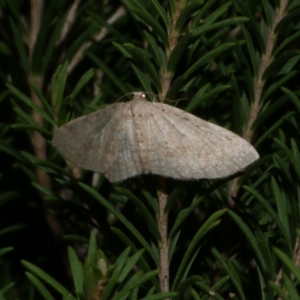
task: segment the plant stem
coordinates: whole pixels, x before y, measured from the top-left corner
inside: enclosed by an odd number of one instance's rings
[[[29,59],[30,65],[32,61],[34,49],[36,44],[41,22],[42,16],[42,9],[44,5],[44,0],[30,0],[30,25],[28,45],[29,53]],[[55,216],[49,212],[49,208],[53,205],[46,201],[42,201],[45,209],[45,217],[48,224],[53,234],[55,240],[59,241],[63,235],[63,229],[61,225],[57,220]],[[45,161],[47,160],[47,155],[46,148],[47,144],[45,138],[38,132],[34,130],[32,139],[32,143],[34,150],[35,156],[39,159]],[[42,75],[34,74],[31,69],[28,79],[28,81],[30,88],[30,92],[31,98],[34,103],[40,107],[42,107],[41,101],[35,93],[30,84],[34,84],[39,90],[42,90],[44,79]],[[37,169],[36,172],[38,181],[40,185],[47,189],[51,189],[49,175],[40,169]],[[43,118],[37,111],[33,110],[32,115],[33,120],[43,128]],[[43,200],[45,195],[41,193]]]
[[[280,0],[280,6],[276,9],[276,13],[274,17],[274,22],[270,26],[266,43],[266,52],[262,56],[261,62],[257,77],[255,78],[254,87],[254,101],[251,106],[249,117],[246,127],[242,136],[250,143],[252,139],[253,133],[252,127],[255,120],[256,120],[259,113],[262,105],[261,100],[263,90],[265,83],[263,76],[266,70],[271,63],[273,59],[273,52],[276,41],[277,33],[276,35],[275,30],[278,24],[283,18],[285,14],[286,8],[288,4],[288,0]],[[233,199],[236,197],[239,189],[238,184],[238,177],[231,182],[229,189],[229,194],[228,201],[229,207],[234,207],[235,203]]]
[[[169,249],[167,231],[168,216],[164,212],[165,207],[167,202],[167,198],[168,196],[165,192],[165,179],[160,177],[160,188],[157,192],[158,195],[159,209],[157,217],[159,230],[161,236],[161,240],[159,243],[160,262],[159,271],[159,275],[161,290],[163,292],[169,292],[169,262],[168,255]]]
[[[84,56],[85,55],[83,55],[86,49],[87,49],[96,42],[99,42],[104,39],[109,32],[104,26],[93,38],[93,41],[91,40],[84,43],[81,46],[75,54],[68,65],[67,74],[70,74],[73,70],[78,64]],[[126,9],[122,6],[120,6],[107,21],[107,24],[111,25],[114,23],[124,15],[126,14]]]
[[[167,201],[168,196],[165,191],[165,178],[160,177],[160,187],[157,192],[159,205],[159,211],[157,217],[158,224],[161,240],[159,243],[160,263],[159,270],[160,287],[162,292],[169,292],[169,259],[168,255],[169,251],[168,236],[167,228],[168,222],[168,215],[164,213],[165,208]],[[169,32],[168,36],[169,44],[166,48],[166,61],[168,62],[171,54],[175,47],[178,41],[178,34],[175,30],[175,26],[181,11],[180,6],[180,2],[176,0],[176,9],[175,13],[172,17],[172,26]],[[168,72],[167,68],[162,68],[161,72],[162,90],[159,96],[160,101],[163,102],[168,91],[170,87],[173,74],[174,73]]]
[[[168,35],[168,39],[169,43],[168,47],[166,49],[166,60],[168,63],[171,54],[173,51],[178,42],[178,34],[175,29],[175,26],[181,12],[180,6],[180,2],[176,0],[176,9],[175,13],[172,17],[172,27]],[[173,73],[168,71],[166,67],[161,70],[162,86],[162,90],[159,96],[160,101],[163,102],[170,87],[173,76]]]

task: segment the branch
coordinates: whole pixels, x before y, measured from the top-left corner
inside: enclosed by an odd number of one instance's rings
[[[79,48],[77,52],[73,57],[69,64],[67,72],[69,75],[81,60],[83,58],[83,54],[87,48],[88,48],[94,43],[91,41],[87,41]],[[107,20],[107,24],[111,25],[124,15],[126,12],[125,8],[121,5],[112,16]],[[103,27],[100,31],[94,38],[95,41],[98,42],[104,39],[107,34],[108,34],[108,30],[107,29]]]
[[[176,8],[175,14],[172,17],[172,28],[168,36],[169,43],[169,47],[166,51],[166,66],[168,62],[171,54],[178,42],[179,35],[178,34],[175,29],[175,26],[179,17],[181,12],[180,4],[179,0],[175,2]],[[170,87],[171,82],[173,75],[173,73],[168,72],[166,68],[165,67],[162,71],[162,91],[159,96],[160,101],[163,102],[168,91]]]
[[[159,243],[160,263],[159,270],[160,287],[162,292],[169,292],[169,256],[168,258],[169,251],[168,234],[167,230],[168,226],[168,215],[164,213],[167,201],[168,196],[165,191],[165,179],[160,177],[160,188],[158,192],[159,211],[157,217],[158,224],[159,230],[161,236],[161,240]],[[181,12],[180,5],[179,1],[176,1],[176,9],[175,13],[172,17],[172,28],[168,36],[169,45],[166,49],[166,62],[168,62],[171,54],[177,44],[178,40],[178,34],[175,29],[176,23]],[[168,72],[166,68],[161,70],[162,78],[162,91],[159,96],[161,103],[164,99],[170,87],[171,82],[173,75],[173,73]]]
[[[40,29],[40,25],[42,14],[43,0],[31,0],[30,19],[29,39],[28,43],[29,53],[29,61],[32,62],[33,52],[36,44],[38,33]],[[38,132],[34,130],[32,139],[32,143],[34,150],[35,155],[38,159],[43,160],[47,160],[46,145],[47,147],[46,141],[42,135]],[[48,210],[49,202],[43,201],[44,206],[45,210],[45,217],[47,221],[55,239],[58,240],[63,236],[63,230],[60,224],[54,216]],[[30,93],[32,101],[39,106],[42,106],[41,102],[31,87],[32,82],[40,90],[42,89],[44,78],[38,74],[33,74],[32,71],[28,78],[28,82],[30,87]],[[44,187],[48,189],[50,188],[50,179],[48,175],[40,169],[37,169],[36,171],[39,184]],[[37,111],[33,110],[32,115],[33,120],[37,123],[43,128],[43,118]],[[41,195],[42,197],[45,195]]]
[[[281,0],[280,7],[276,9],[275,19],[273,23],[269,29],[268,35],[266,43],[266,52],[262,56],[261,64],[259,70],[258,75],[254,83],[254,101],[251,106],[249,118],[244,132],[243,137],[250,143],[253,135],[252,126],[258,115],[262,105],[261,100],[263,89],[265,84],[265,80],[263,80],[263,76],[267,68],[271,63],[273,59],[272,55],[274,48],[277,36],[275,32],[276,27],[281,20],[283,19],[287,5],[288,5],[288,0]],[[239,188],[237,184],[239,179],[237,178],[231,182],[229,189],[229,198],[228,196],[229,207],[234,207],[234,199],[237,195]]]
[[[158,226],[161,237],[161,241],[159,243],[160,262],[159,271],[160,286],[162,292],[169,292],[169,259],[168,255],[169,251],[168,237],[167,234],[168,216],[164,212],[167,201],[168,196],[165,192],[165,178],[160,177],[160,182],[161,186],[157,193],[158,197],[159,209],[157,217],[158,222]]]
[[[38,33],[40,28],[41,17],[42,13],[43,0],[31,0],[31,7],[29,39],[28,43],[29,51],[29,60],[31,63],[32,59],[33,53],[37,38]],[[39,132],[34,131],[33,136],[32,142],[34,149],[35,154],[37,158],[42,160],[46,160],[46,142]],[[49,187],[49,179],[47,175],[39,169],[37,171],[38,180],[41,185],[45,187]],[[29,85],[33,82],[40,90],[43,84],[43,80],[42,76],[30,74],[29,79]],[[33,111],[32,116],[33,120],[43,127],[43,117],[34,110]],[[32,89],[30,87],[31,98],[33,102],[39,106],[41,106],[41,102]]]
[[[29,41],[28,45],[29,49],[29,56],[31,62],[32,58],[33,52],[37,37],[40,27],[41,17],[41,13],[43,5],[43,0],[31,0],[30,17],[30,24]]]
[[[72,6],[66,19],[59,38],[57,41],[56,46],[60,45],[63,41],[69,32],[73,25],[75,20],[77,10],[81,0],[75,0]]]
[[[252,126],[257,117],[262,105],[260,102],[262,93],[265,83],[266,82],[262,79],[263,75],[267,68],[271,63],[273,59],[272,55],[276,40],[277,36],[275,29],[280,21],[283,19],[287,5],[288,5],[288,0],[281,0],[280,7],[276,11],[274,22],[269,30],[266,45],[266,51],[262,58],[260,69],[254,85],[254,91],[255,95],[253,104],[250,111],[250,115],[243,137],[250,143],[252,138],[253,133],[252,130]]]

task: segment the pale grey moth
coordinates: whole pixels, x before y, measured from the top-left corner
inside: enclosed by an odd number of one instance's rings
[[[150,173],[182,180],[190,180],[204,178],[222,178],[241,170],[259,158],[258,154],[251,144],[231,131],[201,119],[191,114],[172,106],[157,102],[150,102],[145,99],[145,95],[141,92],[135,92],[132,101],[121,103],[116,103],[85,116],[75,119],[56,130],[53,139],[53,145],[75,166],[104,174],[110,182],[118,182],[137,175]]]

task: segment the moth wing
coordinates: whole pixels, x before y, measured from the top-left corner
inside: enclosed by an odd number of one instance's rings
[[[255,149],[246,141],[237,135],[228,130],[201,119],[181,110],[162,103],[152,103],[157,110],[147,121],[147,126],[153,131],[148,134],[150,148],[148,152],[149,160],[149,172],[152,173],[179,179],[218,178],[225,177],[242,169],[254,161],[259,157]]]
[[[114,160],[110,165],[108,169],[103,174],[112,182],[118,182],[142,173],[143,169],[139,156],[139,150],[136,138],[135,131],[134,122],[130,110],[126,109],[123,113],[123,120],[121,120],[119,126],[115,129],[116,135],[115,135],[110,148],[113,148],[117,150],[115,155]]]
[[[106,108],[76,119],[59,128],[54,134],[53,143],[56,148],[72,163],[78,167],[106,174],[109,180],[113,182],[123,180],[126,172],[126,168],[129,167],[129,175],[139,169],[139,165],[138,157],[135,151],[135,140],[127,137],[133,132],[133,126],[126,120],[131,119],[126,114],[130,113],[126,107],[126,103],[116,103]],[[123,126],[124,121],[127,126]],[[122,160],[121,157],[128,158]]]

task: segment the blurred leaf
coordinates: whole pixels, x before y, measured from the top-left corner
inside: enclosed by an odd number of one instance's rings
[[[288,240],[286,241],[291,241],[289,224],[288,217],[287,209],[286,205],[286,200],[284,194],[280,189],[274,177],[273,176],[271,180],[272,184],[273,196],[275,198],[276,202],[278,215],[283,227],[285,228],[285,231],[287,235]]]
[[[27,277],[32,283],[36,288],[42,296],[44,299],[49,300],[54,300],[54,298],[51,294],[47,289],[43,283],[36,277],[30,273],[29,272],[25,272],[25,273]]]
[[[197,70],[199,69],[199,67],[205,64],[207,64],[216,57],[220,56],[221,54],[231,48],[236,44],[234,43],[226,43],[222,45],[221,45],[215,49],[213,50],[212,50],[203,56],[192,65],[184,74],[184,78],[187,78],[193,73]]]
[[[258,74],[259,62],[258,60],[259,58],[254,46],[253,40],[251,35],[246,27],[247,26],[242,26],[243,33],[251,61],[252,71],[251,73],[255,75],[256,77]]]
[[[204,197],[199,197],[198,199],[194,199],[196,200],[187,208],[183,209],[179,212],[172,229],[169,235],[169,239],[171,239],[180,227],[181,225],[187,218],[190,214],[204,199]]]
[[[268,67],[264,73],[263,75],[263,79],[265,80],[271,76],[271,75],[276,74],[279,69],[290,60],[295,57],[298,57],[299,60],[300,50],[295,49],[293,50],[287,51],[285,52],[279,56],[274,60],[272,62]]]
[[[158,273],[158,271],[152,271],[142,276],[140,276],[140,278],[136,280],[132,283],[126,287],[112,299],[116,300],[120,300],[122,296],[123,296],[130,291],[135,287],[140,286],[144,283],[151,279],[153,277],[157,275]]]
[[[126,277],[135,265],[142,255],[144,251],[143,249],[135,253],[128,261],[122,271],[119,277],[118,282],[120,282],[124,281]]]
[[[51,106],[50,106],[48,102],[43,96],[41,92],[38,88],[34,83],[31,83],[31,86],[36,95],[42,103],[43,107],[48,114],[54,119],[55,119],[55,115],[53,110]]]
[[[283,75],[287,74],[293,70],[293,69],[297,67],[298,64],[300,59],[300,55],[297,55],[288,60],[287,61],[282,67],[278,73],[278,75]]]
[[[286,88],[283,87],[281,88],[284,93],[288,96],[295,106],[298,111],[299,113],[300,111],[300,101],[296,94],[294,93],[290,90]]]
[[[247,5],[241,0],[234,0],[234,2],[233,2],[236,8],[240,11],[241,11],[242,15],[250,19],[246,26],[250,26],[249,27],[251,31],[251,34],[253,34],[253,38],[259,47],[259,51],[263,53],[265,50],[265,44],[263,40],[263,38],[258,27],[258,24],[256,23],[254,15],[252,14],[251,13]]]
[[[84,281],[83,272],[83,268],[82,264],[78,258],[74,250],[69,246],[68,249],[68,255],[70,264],[75,287],[75,291],[77,295],[82,295],[82,297],[84,293],[83,290],[83,279]]]
[[[78,184],[86,191],[90,194],[115,216],[122,224],[130,231],[145,248],[150,255],[153,259],[155,262],[155,257],[151,248],[144,238],[130,222],[118,211],[94,189],[85,184],[81,183]]]
[[[271,281],[269,283],[270,286],[279,297],[284,300],[288,300],[290,299],[286,293],[286,291],[282,290],[278,284]]]
[[[7,253],[11,252],[11,251],[15,249],[12,247],[7,247],[5,248],[0,248],[0,256],[2,256],[6,254]]]
[[[285,96],[286,97],[282,97],[275,101],[270,105],[268,105],[266,109],[263,108],[261,112],[256,119],[254,123],[252,128],[254,129],[258,127],[269,118],[273,116],[273,114],[284,106],[288,100],[289,99]],[[300,110],[300,105],[299,108]],[[283,87],[282,89],[284,89]]]
[[[68,290],[67,290],[60,284],[46,273],[39,268],[35,266],[29,262],[23,260],[21,261],[23,265],[23,266],[33,273],[46,282],[51,286],[59,293],[64,297],[71,300],[75,300],[77,299],[73,297]]]
[[[169,299],[167,298],[173,299],[171,298],[177,296],[177,293],[173,292],[165,292],[167,293],[158,294],[150,296],[145,297],[145,298],[140,299],[142,300],[160,300]]]
[[[70,96],[71,99],[74,99],[78,94],[81,90],[94,75],[94,69],[90,69],[84,74],[82,76],[76,85]]]
[[[113,45],[124,55],[124,57],[128,58],[132,58],[132,56],[128,50],[122,45],[118,43],[114,42],[113,41]]]
[[[265,261],[260,249],[259,248],[256,239],[248,225],[244,222],[243,221],[237,214],[232,211],[228,211],[229,214],[236,223],[238,226],[242,231],[246,237],[251,246],[255,253],[259,261],[263,268],[263,269],[267,270],[267,265],[266,267]]]
[[[279,23],[278,23],[276,27],[275,32],[278,32],[285,29],[288,25],[295,21],[297,22],[299,18],[300,14],[300,8],[297,8],[284,15],[284,18],[281,19]]]
[[[298,180],[300,180],[300,165],[298,165],[292,153],[285,144],[280,140],[276,138],[274,138],[275,143],[280,147],[283,152],[284,150],[284,152],[290,161],[291,165],[294,169],[298,177]]]
[[[149,92],[147,93],[152,93],[151,82],[150,77],[145,74],[138,68],[133,64],[131,64],[131,66],[140,82],[140,83],[142,86],[144,91]]]
[[[68,11],[61,12],[60,16],[56,16],[57,20],[56,21],[56,25],[52,30],[51,32],[52,34],[51,38],[47,41],[47,47],[45,52],[42,57],[41,62],[42,63],[41,68],[41,74],[45,74],[47,69],[50,62],[51,57],[56,46],[57,41],[61,33],[62,28],[65,24]],[[35,62],[33,58],[33,68],[35,71],[35,63],[39,63]]]
[[[294,33],[288,36],[286,36],[284,41],[279,45],[278,44],[278,48],[277,48],[274,53],[274,57],[278,57],[277,56],[282,50],[283,52],[285,48],[291,43],[295,40],[298,39],[300,35],[300,31],[299,30]]]
[[[167,18],[166,12],[159,2],[157,1],[159,0],[151,0],[152,3],[156,9],[163,21],[167,29],[169,29],[170,26],[168,21]]]
[[[213,298],[219,300],[223,300],[224,298],[219,294],[215,291],[212,290],[210,286],[209,286],[203,282],[199,281],[197,281],[196,283],[195,281],[195,286],[197,286],[202,289],[201,290],[205,292],[205,294],[213,296]]]
[[[203,1],[201,0],[196,0],[198,1],[193,1],[186,6],[181,12],[177,20],[175,27],[175,31],[179,34],[182,29],[182,28],[188,21],[192,14],[196,13],[199,6],[200,7],[203,3]]]
[[[173,285],[172,289],[175,289],[177,284],[180,279],[181,275],[185,268],[195,247],[201,238],[210,230],[216,226],[220,223],[220,220],[218,220],[227,210],[228,209],[224,209],[219,211],[218,211],[211,215],[206,221],[200,228],[195,235],[188,248],[181,262],[176,275]]]
[[[52,77],[51,86],[51,97],[52,105],[57,112],[59,111],[62,105],[64,91],[65,89],[67,78],[67,72],[68,62],[63,63],[65,64],[59,66],[56,71]]]
[[[293,71],[288,74],[284,76],[279,80],[275,83],[270,86],[265,92],[263,96],[261,101],[263,102],[271,96],[276,90],[280,88],[289,80],[298,74],[298,72],[297,71]]]
[[[144,33],[150,45],[154,55],[156,61],[161,68],[165,68],[166,66],[166,59],[165,54],[161,48],[158,45],[154,37],[149,32],[145,31],[144,32]]]
[[[52,133],[47,130],[43,129],[42,127],[33,125],[25,124],[13,124],[11,127],[11,128],[16,129],[28,129],[32,131],[36,131],[40,133],[43,136],[49,139],[52,138]]]
[[[9,192],[1,193],[0,196],[0,208],[7,203],[12,200],[16,199],[19,195],[20,194],[16,191],[7,191]]]
[[[232,269],[229,264],[225,261],[221,254],[220,254],[216,248],[212,248],[211,251],[221,265],[222,267],[230,277],[230,279],[233,283],[241,299],[246,300],[246,298],[239,278],[236,274]]]
[[[274,249],[273,247],[274,252],[278,257],[290,271],[295,277],[299,284],[300,280],[300,271],[295,264],[284,252],[279,249],[274,247]]]
[[[118,229],[113,227],[111,227],[111,231],[119,237],[125,244],[131,248],[133,253],[137,253],[138,251],[137,249],[131,240],[122,232]],[[138,264],[144,271],[144,272],[148,272],[152,270],[146,260],[142,257],[139,259]],[[152,279],[151,280],[152,284],[158,289],[159,288],[159,284],[155,277]],[[155,260],[158,261],[158,259]]]
[[[155,33],[161,38],[162,42],[166,45],[168,45],[168,40],[167,36],[165,32],[159,24],[147,10],[139,0],[122,0],[122,1],[128,9],[128,11],[136,16],[138,20],[146,25],[147,25],[151,26]]]
[[[182,231],[178,231],[173,238],[170,238],[169,236],[168,240],[170,241],[169,246],[169,254],[168,252],[169,258],[169,263],[171,263],[172,259],[176,249],[178,240],[180,236],[181,232]]]
[[[200,279],[199,276],[194,276],[188,277],[189,272],[190,274],[191,269],[194,264],[197,257],[201,249],[201,247],[200,246],[190,259],[184,270],[183,274],[181,276],[180,280],[176,289],[179,293],[182,293],[182,291],[186,286],[192,282],[195,282]]]
[[[57,165],[53,163],[43,160],[41,160],[37,158],[33,155],[29,153],[24,151],[20,151],[20,152],[22,155],[24,157],[33,164],[37,166],[41,169],[45,171],[47,173],[58,174],[65,175],[72,178],[73,177],[69,172]]]
[[[269,137],[272,133],[283,125],[285,121],[289,120],[291,117],[295,115],[295,111],[294,113],[293,111],[288,113],[287,114],[277,121],[269,128],[265,131],[255,144],[256,149],[265,139]]]
[[[214,97],[218,94],[230,88],[230,86],[222,85],[224,86],[220,86],[216,87],[210,91],[205,93],[205,89],[201,91],[199,89],[199,94],[197,93],[189,103],[186,109],[184,109],[188,112],[190,112],[196,109],[202,103]],[[203,91],[204,95],[200,97]],[[197,99],[196,97],[197,95]]]
[[[284,284],[284,285],[286,288],[290,297],[290,299],[297,299],[298,296],[299,298],[299,295],[294,284],[290,278],[285,274],[283,274]]]
[[[21,230],[22,229],[26,226],[23,224],[17,224],[15,225],[8,226],[6,227],[1,229],[0,232],[0,236],[6,235],[6,234]]]
[[[131,193],[127,190],[122,188],[116,187],[115,190],[119,193],[130,199],[135,205],[139,211],[142,217],[146,222],[150,230],[154,236],[156,240],[161,240],[159,231],[157,227],[157,224],[151,215],[150,211],[147,208],[143,203],[142,200],[141,200],[136,197]]]
[[[0,298],[2,295],[2,299],[5,300],[7,299],[5,297],[4,299],[4,294],[15,286],[15,283],[13,282],[11,283],[10,283],[4,286],[0,289]]]
[[[148,53],[141,49],[137,47],[136,47],[132,44],[127,43],[123,45],[130,53],[133,58],[138,64],[139,65],[144,67],[147,71],[151,77],[153,83],[158,91],[161,91],[161,84],[160,79],[156,70],[153,64],[150,60]]]
[[[114,266],[114,269],[112,274],[101,296],[101,299],[105,300],[108,299],[112,299],[112,293],[115,288],[116,290],[116,288],[120,274],[124,264],[125,264],[125,260],[126,260],[130,250],[128,247],[119,257]],[[107,297],[111,296],[110,297],[110,298]]]
[[[249,21],[249,18],[247,17],[232,17],[232,18],[210,24],[205,25],[201,26],[195,30],[194,31],[194,32],[197,37],[203,34],[216,29],[219,28],[224,28],[225,26],[234,25],[240,25],[240,23],[244,23]]]
[[[93,62],[95,64],[110,78],[115,85],[123,94],[128,94],[126,93],[131,92],[126,86],[119,78],[115,73],[110,70],[110,68],[106,66],[106,64],[95,55],[91,53],[87,53],[86,56],[90,58]]]
[[[24,45],[22,34],[19,29],[16,25],[12,19],[10,19],[10,24],[12,28],[13,32],[13,36],[15,41],[17,50],[18,50],[23,67],[24,71],[28,76],[29,74],[29,64],[28,55]]]
[[[175,187],[169,196],[168,195],[167,203],[164,210],[164,214],[168,214],[172,207],[179,198],[183,196],[184,192],[182,188],[183,187],[176,187],[176,189]]]
[[[53,119],[40,107],[36,104],[29,98],[14,87],[10,84],[6,84],[6,85],[15,96],[17,97],[30,107],[37,112],[52,125],[55,126],[55,123]]]
[[[226,2],[218,7],[217,7],[213,14],[211,14],[204,19],[203,25],[207,26],[208,25],[212,24],[214,22],[222,15],[227,12],[229,8],[232,4],[231,2]]]
[[[266,15],[267,23],[269,27],[271,26],[273,21],[274,15],[274,10],[271,4],[268,0],[262,0],[262,3],[265,15]]]
[[[230,25],[241,23],[248,21],[248,18],[240,17],[235,17],[228,20],[217,22],[211,25],[204,26],[204,25],[198,28],[192,33],[186,33],[179,41],[175,47],[171,54],[168,62],[167,69],[169,72],[173,72],[177,65],[179,60],[182,56],[185,50],[195,39],[208,32],[214,30],[218,28],[223,28]],[[217,51],[217,49],[214,50]],[[231,43],[226,43],[229,44]]]

